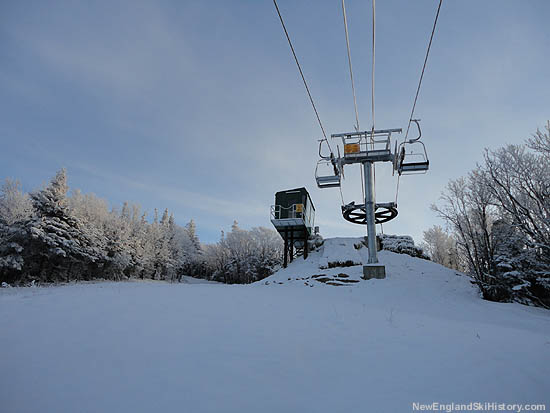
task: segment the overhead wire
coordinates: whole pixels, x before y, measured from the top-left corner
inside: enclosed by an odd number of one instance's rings
[[[345,31],[345,35],[347,51],[348,63],[351,83],[356,122],[355,127],[356,132],[359,132],[360,127],[356,95],[353,73],[352,65],[351,52],[348,29],[347,17],[345,5],[345,0],[342,0],[342,11]],[[363,200],[365,199],[364,184],[364,177],[363,168],[360,168],[361,186],[362,196]],[[343,195],[341,193],[342,203],[344,203],[343,199]]]
[[[425,71],[435,31],[442,3],[443,0],[440,0],[438,6],[430,38],[425,57],[420,77],[413,104],[411,112],[409,119],[407,130],[404,139],[404,143],[408,136],[408,134],[413,118],[417,102]]]
[[[347,51],[348,63],[350,75],[352,89],[354,106],[355,112],[356,123],[355,127],[356,131],[359,131],[359,121],[357,103],[356,94],[353,75],[351,55],[349,38],[348,29],[347,18],[345,4],[345,0],[342,0],[342,10],[344,23]]]
[[[371,98],[372,118],[371,141],[371,146],[374,151],[374,142],[375,120],[375,67],[376,45],[376,0],[372,0],[372,65],[371,74],[372,72],[371,81]],[[373,180],[374,198],[376,198],[376,170],[374,162],[372,166],[373,172]],[[380,224],[382,231],[383,232],[382,224]]]
[[[333,151],[320,118],[319,114],[310,91],[306,80],[291,40],[276,0],[272,0],[276,9],[278,16],[282,26],[289,45],[300,74],[307,93],[312,106],[314,111],[325,141],[327,142],[327,145],[332,155]],[[339,189],[341,200],[342,205],[344,205],[344,199],[341,186],[340,185]]]
[[[331,157],[333,152],[331,147],[314,101],[292,43],[276,0],[273,0],[277,13],[298,69],[324,138],[331,153]],[[371,106],[372,114],[371,145],[374,149],[375,113],[375,65],[376,43],[376,0],[372,0],[372,65],[371,88]],[[403,143],[407,142],[407,138],[414,115],[415,110],[425,71],[443,0],[439,0],[436,14],[423,64],[421,73],[409,119],[406,132]],[[349,37],[346,11],[345,6],[345,0],[342,0],[342,9],[344,22],[346,42],[350,75],[353,97],[356,123],[355,128],[359,132],[359,120],[356,95],[353,75]],[[399,174],[397,182],[395,202],[397,204],[399,190],[400,176]],[[361,174],[363,197],[364,199],[364,179],[363,170],[361,167]],[[340,185],[340,194],[343,205],[344,201],[341,187]],[[373,174],[375,179],[375,170],[373,170]],[[382,232],[383,228],[381,224]]]
[[[324,137],[331,152],[332,150],[326,134],[317,109],[313,99],[297,56],[292,43],[282,16],[281,14],[276,0],[273,0],[273,2],[280,20],[295,61],[296,63],[302,79],[310,101],[314,111],[321,130]]]
[[[371,97],[372,119],[372,124],[371,141],[374,146],[375,115],[375,49],[375,35],[376,13],[376,0],[372,0],[372,66],[371,89]]]
[[[415,96],[411,112],[409,119],[407,128],[403,143],[407,142],[407,139],[411,124],[413,120],[415,110],[420,90],[422,84],[423,78],[429,55],[439,16],[441,7],[443,0],[439,0],[439,2],[430,37],[421,73]],[[396,190],[395,203],[397,203],[399,189],[400,175],[398,175],[397,185]]]

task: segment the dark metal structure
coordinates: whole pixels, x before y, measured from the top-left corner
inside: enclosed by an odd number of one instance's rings
[[[308,192],[304,187],[277,192],[275,195],[275,204],[271,206],[271,221],[274,226],[283,239],[284,243],[284,267],[286,267],[289,260],[292,262],[296,251],[301,250],[305,260],[308,256],[308,239],[313,234],[314,230],[315,209]]]
[[[342,216],[348,221],[357,224],[367,225],[366,212],[365,204],[355,204],[355,201],[342,206]],[[375,203],[375,224],[383,224],[393,219],[398,215],[397,206],[393,201],[388,203]]]

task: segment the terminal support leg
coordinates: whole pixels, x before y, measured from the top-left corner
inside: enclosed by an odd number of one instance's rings
[[[283,267],[286,268],[288,263],[288,232],[289,231],[285,230],[284,241],[284,252],[283,257],[284,255]]]
[[[290,237],[289,252],[290,250],[290,262],[294,261],[293,260],[294,250],[293,252],[294,242],[294,230],[291,230],[290,233],[291,234]]]

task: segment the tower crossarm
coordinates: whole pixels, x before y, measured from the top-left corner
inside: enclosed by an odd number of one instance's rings
[[[366,131],[361,131],[333,134],[330,136],[333,138],[341,138],[344,149],[344,154],[340,159],[341,165],[368,162],[393,162],[396,155],[392,153],[391,146],[391,137],[392,133],[402,133],[402,128],[396,128],[394,129],[386,129]]]

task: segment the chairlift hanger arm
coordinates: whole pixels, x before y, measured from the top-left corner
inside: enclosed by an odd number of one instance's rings
[[[420,122],[420,119],[411,119],[411,121],[415,123],[418,129],[419,135],[417,138],[409,140],[408,143],[413,143],[418,141],[421,139],[422,133],[419,122]]]
[[[319,142],[319,146],[318,150],[319,156],[320,158],[326,160],[330,160],[334,158],[332,151],[330,151],[330,154],[329,156],[323,156],[322,153],[322,144],[323,142],[327,142],[327,146],[328,146],[328,142],[327,139],[320,139]],[[330,146],[329,149],[330,150]]]

